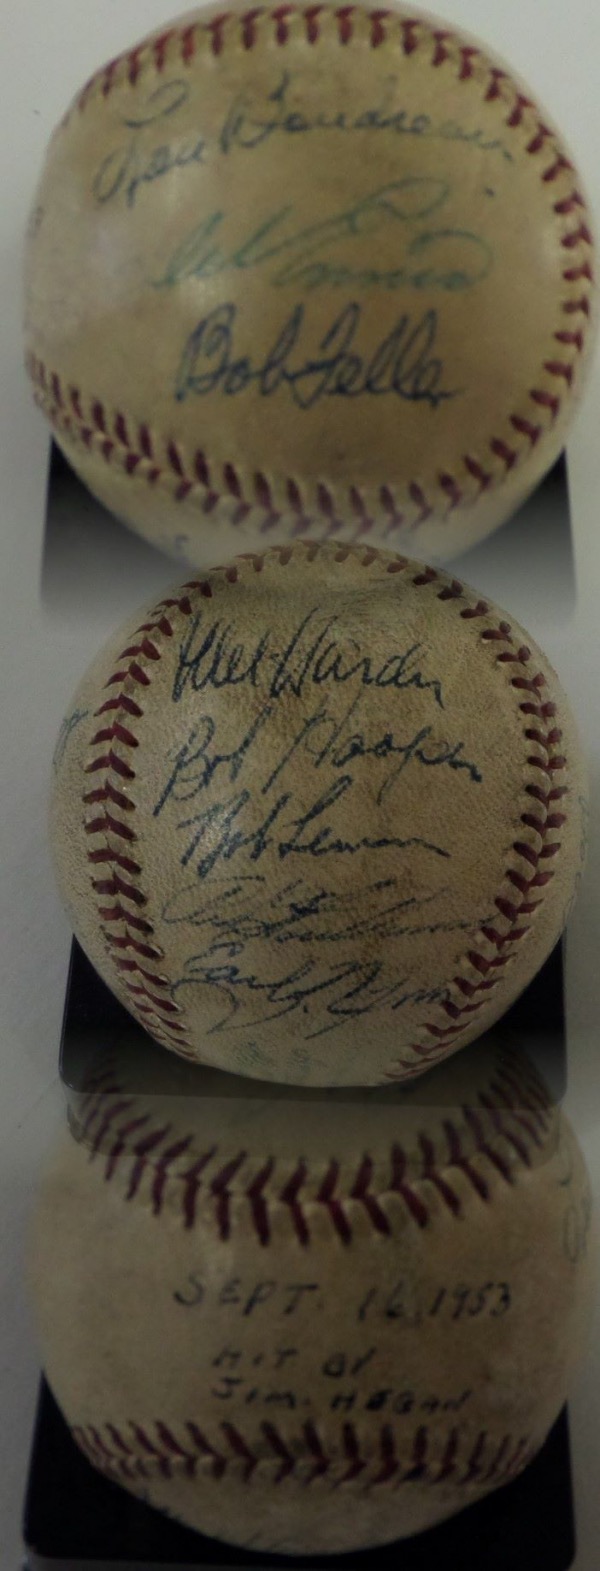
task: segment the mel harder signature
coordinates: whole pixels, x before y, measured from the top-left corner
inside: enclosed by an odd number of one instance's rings
[[[387,647],[376,656],[363,650],[353,637],[340,637],[335,618],[330,617],[318,606],[313,606],[296,625],[283,649],[274,648],[272,630],[268,627],[252,636],[249,644],[244,643],[236,624],[198,610],[190,620],[188,631],[181,642],[172,691],[172,701],[179,704],[189,687],[194,693],[243,686],[263,689],[267,699],[278,699],[287,694],[299,699],[313,687],[320,689],[330,686],[336,689],[355,682],[358,688],[400,691],[410,690],[430,695],[438,708],[444,709],[443,687],[439,675],[426,673],[426,652],[421,643]]]
[[[438,330],[437,311],[428,309],[416,322],[408,313],[402,313],[393,327],[378,344],[358,348],[357,341],[362,323],[362,306],[356,302],[348,303],[321,335],[309,353],[304,345],[307,333],[305,306],[299,302],[293,309],[264,355],[255,358],[240,351],[235,342],[239,308],[232,301],[217,307],[201,319],[187,340],[175,381],[176,401],[218,394],[233,398],[255,387],[262,398],[269,398],[287,390],[298,409],[310,410],[328,397],[347,398],[392,396],[401,400],[425,404],[434,409],[459,395],[462,390],[443,387],[444,365],[436,351]]]

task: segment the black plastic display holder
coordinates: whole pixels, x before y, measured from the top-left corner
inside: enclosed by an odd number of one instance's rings
[[[67,987],[60,1053],[60,1076],[68,1096],[76,1104],[77,1095],[86,1091],[89,1074],[101,1057],[110,1057],[112,1044],[127,1039],[129,1067],[137,1065],[136,1084],[146,1095],[161,1091],[161,1071],[166,1055],[123,1008],[98,975],[74,939]],[[501,1019],[502,1040],[507,1047],[522,1047],[535,1062],[554,1100],[558,1102],[564,1097],[566,1086],[566,1049],[563,946],[560,942],[520,997]],[[250,1091],[260,1083],[248,1082]]]
[[[245,1567],[325,1571],[328,1567],[351,1571],[439,1571],[444,1564],[454,1571],[569,1571],[576,1554],[567,1411],[563,1411],[539,1454],[518,1478],[445,1523],[419,1535],[381,1548],[332,1556],[284,1556],[243,1551],[184,1528],[98,1474],[76,1446],[45,1382],[42,1378],[24,1515],[25,1565],[28,1571],[213,1571],[239,1571]],[[152,1068],[158,1052],[111,995],[74,942],[67,994],[61,1051],[61,1076],[69,1099],[83,1093],[91,1061],[122,1033],[139,1040],[140,1062],[148,1064],[148,1092],[152,1092]],[[507,1040],[534,1055],[554,1097],[560,1100],[567,1085],[562,948],[558,945],[538,976],[504,1018],[501,1029]]]
[[[383,1548],[333,1556],[295,1557],[248,1552],[208,1539],[169,1520],[97,1473],[77,1448],[44,1381],[41,1389],[25,1512],[26,1571],[214,1571],[239,1571],[243,1568],[285,1568],[300,1571],[335,1571],[440,1571],[441,1566],[457,1571],[567,1571],[575,1558],[567,1415],[562,1413],[541,1452],[520,1477],[446,1523],[413,1538]]]

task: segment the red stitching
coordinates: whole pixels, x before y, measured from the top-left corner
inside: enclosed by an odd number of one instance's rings
[[[135,782],[131,756],[139,744],[130,720],[144,713],[126,690],[131,684],[146,689],[151,683],[151,670],[162,658],[162,643],[173,638],[173,612],[188,618],[192,613],[192,596],[211,597],[209,581],[187,584],[179,598],[162,601],[119,656],[116,671],[105,684],[112,694],[96,711],[95,718],[103,722],[90,741],[92,753],[84,773],[93,778],[93,790],[84,793],[86,835],[94,842],[87,856],[91,867],[106,866],[110,876],[92,880],[109,957],[118,972],[133,1012],[148,1019],[152,1033],[184,1055],[194,1057],[193,1045],[170,995],[169,979],[156,967],[165,958],[150,921],[144,921],[144,937],[153,940],[151,946],[139,945],[139,920],[129,923],[129,908],[147,905],[147,899],[135,882],[143,870],[125,850],[135,846],[137,838],[131,819],[135,801],[122,790],[122,781]],[[412,1051],[428,1064],[441,1055],[483,1005],[512,957],[515,947],[527,934],[540,901],[531,894],[547,886],[554,874],[547,864],[559,854],[566,814],[553,811],[556,803],[566,794],[566,785],[553,783],[568,765],[560,749],[562,734],[558,727],[545,728],[555,716],[556,705],[542,700],[546,682],[543,672],[531,672],[531,650],[515,642],[510,625],[503,621],[480,632],[481,643],[498,646],[494,663],[517,668],[509,684],[522,698],[517,708],[524,717],[542,722],[544,729],[526,724],[522,735],[540,751],[526,754],[527,766],[543,774],[550,791],[528,782],[524,792],[535,798],[539,808],[532,825],[531,815],[521,814],[521,823],[538,837],[534,845],[518,835],[511,846],[517,864],[506,869],[505,878],[523,898],[518,902],[502,888],[495,899],[496,909],[507,930],[484,925],[451,984],[455,993],[440,1006],[447,1023],[432,1020],[423,1025],[424,1041],[412,1044]],[[427,567],[412,576],[414,587],[432,588],[440,601],[459,605],[467,596],[461,583]],[[351,557],[367,569],[377,558],[376,551],[343,545],[334,554],[340,564]],[[458,613],[464,621],[491,616],[487,601],[463,604]],[[293,546],[274,548],[271,556],[283,568],[294,558]],[[404,1078],[415,1064],[399,1058],[398,1067],[387,1072],[386,1079]],[[412,565],[398,556],[386,564],[388,573],[402,572]],[[217,570],[233,586],[240,573],[235,563]],[[337,1212],[333,1186],[329,1198],[341,1237],[346,1224],[342,1213]],[[244,559],[258,571],[264,559],[252,553]],[[316,560],[322,547],[310,546],[305,559]],[[151,970],[141,965],[141,959],[153,961]]]
[[[471,1141],[469,1150],[454,1120],[442,1121],[446,1145],[441,1155],[428,1132],[419,1135],[417,1165],[397,1142],[389,1152],[389,1175],[375,1184],[375,1163],[367,1152],[359,1157],[355,1174],[342,1181],[340,1164],[332,1157],[316,1189],[304,1195],[310,1178],[309,1166],[303,1159],[282,1184],[273,1155],[255,1161],[243,1149],[227,1156],[214,1145],[194,1156],[195,1137],[191,1132],[175,1133],[171,1125],[150,1126],[150,1114],[120,1086],[109,1069],[90,1085],[81,1135],[90,1148],[90,1160],[101,1160],[104,1180],[109,1183],[118,1174],[125,1201],[134,1200],[145,1180],[155,1218],[160,1216],[169,1202],[181,1214],[186,1229],[194,1228],[201,1199],[204,1219],[211,1215],[220,1240],[229,1240],[240,1200],[245,1202],[243,1226],[250,1225],[262,1248],[271,1243],[273,1211],[282,1208],[299,1243],[306,1248],[311,1241],[311,1212],[323,1211],[329,1218],[333,1232],[346,1247],[354,1238],[354,1215],[363,1210],[374,1232],[387,1238],[393,1232],[389,1205],[397,1195],[411,1221],[422,1230],[431,1221],[431,1190],[454,1219],[463,1215],[463,1203],[454,1179],[459,1172],[480,1201],[490,1202],[492,1191],[479,1162],[481,1157],[508,1186],[514,1183],[514,1161],[529,1168],[533,1152],[541,1147],[551,1119],[551,1104],[535,1072],[508,1057],[500,1060],[488,1089],[477,1093],[477,1107],[463,1105],[462,1116]],[[515,1155],[505,1156],[507,1145]]]
[[[72,441],[81,440],[88,449],[93,446],[95,434],[100,437],[108,424],[117,438],[104,437],[98,448],[108,466],[119,456],[129,477],[137,475],[151,487],[175,479],[171,497],[178,503],[185,503],[192,495],[206,516],[212,512],[222,498],[237,497],[240,503],[231,521],[239,525],[255,507],[264,515],[259,526],[264,535],[279,525],[283,515],[274,500],[272,486],[264,472],[254,476],[254,494],[244,492],[243,479],[230,459],[223,463],[220,489],[209,484],[207,456],[197,449],[188,464],[173,440],[167,444],[163,466],[151,458],[156,446],[145,422],[139,426],[135,445],[131,446],[125,414],[119,410],[109,417],[103,405],[93,402],[91,427],[85,420],[81,407],[81,392],[72,390],[71,404],[77,405],[77,429],[74,433],[72,419],[64,415],[65,395],[58,372],[51,372],[34,355],[27,355],[26,363],[36,401],[51,425]],[[298,480],[285,476],[283,480],[291,512],[297,514],[293,533],[300,534],[318,522],[327,524],[326,539],[343,529],[345,512],[357,521],[356,540],[375,523],[366,500],[355,483],[350,485],[340,511],[326,482],[317,482],[311,501],[303,499]],[[439,493],[445,501],[445,518],[468,500],[457,476],[447,472],[438,475]],[[417,480],[405,482],[408,495],[417,512],[410,527],[415,531],[433,515],[434,505]],[[550,424],[554,424],[562,408],[559,394],[533,387],[527,395],[534,405],[548,412]],[[379,491],[382,510],[392,515],[387,534],[408,523],[389,485]],[[481,492],[493,485],[493,476],[482,463],[466,452],[460,459],[468,476],[476,481]],[[512,413],[507,417],[514,432],[535,446],[544,428],[520,414]],[[519,461],[519,453],[502,438],[491,437],[487,446],[508,473]],[[542,367],[548,375],[572,388],[575,364],[547,359]],[[552,335],[580,356],[586,347],[583,334],[562,334],[557,331]],[[560,311],[576,311],[590,316],[589,301],[563,302]],[[592,277],[589,267],[565,272],[564,278]]]
[[[235,1426],[225,1421],[221,1426],[226,1439],[230,1446],[235,1459],[241,1459],[245,1462],[244,1482],[249,1482],[256,1467],[259,1459],[251,1450]]]
[[[120,820],[118,811],[132,812],[135,805],[110,778],[136,780],[128,755],[139,746],[132,728],[119,717],[121,709],[128,720],[144,711],[123,691],[103,703],[96,712],[96,719],[111,715],[111,724],[101,726],[93,736],[89,747],[103,749],[87,763],[85,773],[99,778],[93,790],[83,795],[86,808],[104,804],[104,812],[87,814],[84,831],[94,842],[103,841],[103,845],[94,844],[87,855],[91,867],[101,862],[114,872],[112,878],[91,881],[96,894],[103,897],[98,903],[107,950],[135,1013],[143,1016],[155,1036],[181,1053],[194,1054],[181,1022],[174,1018],[181,1011],[171,998],[169,981],[158,969],[142,966],[142,958],[158,962],[165,958],[158,944],[140,946],[138,939],[139,923],[129,923],[129,907],[147,903],[140,890],[120,878],[116,869],[130,871],[135,878],[141,871],[137,863],[123,857],[114,840],[131,845],[137,838],[128,819]],[[185,594],[177,601],[162,601],[154,620],[138,629],[138,638],[119,655],[119,667],[105,686],[123,688],[129,683],[148,688],[151,678],[139,661],[144,660],[152,666],[162,658],[158,641],[172,637],[173,629],[167,613],[171,608],[190,615],[190,601]],[[105,906],[104,897],[117,896],[115,906]],[[145,923],[146,936],[154,938],[153,925]],[[110,811],[106,805],[109,801],[117,811]]]
[[[453,67],[458,81],[472,81],[479,70],[485,102],[506,98],[506,126],[525,133],[524,151],[535,159],[550,150],[554,153],[549,164],[540,163],[540,179],[545,186],[574,171],[571,162],[553,143],[553,133],[536,114],[535,106],[519,90],[505,71],[489,65],[484,54],[448,29],[439,29],[422,19],[402,18],[385,7],[370,13],[353,4],[330,10],[322,5],[301,8],[291,3],[269,9],[258,7],[239,13],[225,11],[215,18],[169,29],[157,40],[139,46],[110,62],[88,82],[76,102],[82,112],[96,89],[106,98],[122,80],[134,90],[147,63],[161,75],[169,58],[189,69],[197,57],[202,36],[215,57],[223,52],[229,31],[239,38],[244,49],[254,48],[261,30],[281,49],[289,43],[295,24],[303,29],[311,47],[321,41],[325,16],[333,17],[339,44],[345,48],[354,38],[359,18],[373,49],[393,39],[406,57],[424,49],[432,69]],[[118,453],[128,475],[141,475],[151,487],[168,478],[171,471],[178,477],[173,499],[183,502],[199,490],[195,500],[203,512],[210,515],[222,495],[235,491],[240,505],[234,521],[240,522],[254,505],[264,509],[262,528],[266,535],[281,519],[273,498],[264,499],[266,477],[261,475],[256,497],[246,493],[231,461],[224,464],[221,485],[209,485],[206,457],[200,450],[185,460],[173,443],[167,448],[166,464],[152,462],[152,439],[145,423],[131,439],[123,411],[116,411],[113,420],[97,400],[92,403],[92,425],[82,417],[79,389],[64,390],[56,372],[50,373],[30,355],[29,366],[37,397],[50,421],[66,435],[73,435],[66,410],[68,395],[79,427],[75,437],[91,447],[95,433],[114,431],[117,445],[107,433],[99,451],[109,465]],[[284,481],[301,533],[317,519],[335,534],[341,522],[326,488],[307,505],[293,476]],[[582,334],[567,340],[574,359],[568,364],[545,362],[545,375],[569,383],[585,346]],[[417,478],[406,489],[418,513],[411,526],[416,529],[434,512],[432,501]],[[507,418],[515,433],[531,445],[538,441],[543,428],[521,411],[513,411]],[[440,492],[450,512],[465,501],[459,474],[441,476]],[[557,220],[586,209],[584,198],[576,186],[552,204]],[[594,246],[590,227],[583,219],[559,241],[567,251]],[[483,456],[461,455],[465,473],[483,489],[492,483]],[[537,386],[528,395],[537,408],[545,409],[551,426],[561,409],[561,398]],[[490,438],[489,452],[507,471],[513,468],[519,456],[501,436]],[[357,536],[370,527],[369,507],[361,496],[356,512],[354,486],[344,505],[358,520]],[[381,503],[390,516],[389,532],[407,526],[400,506],[387,495]],[[594,282],[588,259],[562,273],[566,284],[581,279]],[[562,301],[560,310],[590,316],[590,300],[584,295],[580,301]]]
[[[534,914],[539,902],[529,900],[532,890],[545,887],[552,877],[552,871],[540,871],[540,864],[560,853],[560,837],[548,843],[548,835],[561,829],[566,815],[549,812],[550,798],[541,791],[537,798],[547,811],[536,819],[536,831],[542,844],[536,848],[516,838],[512,849],[520,860],[526,862],[533,872],[528,879],[517,869],[507,869],[506,876],[525,898],[519,904],[509,901],[500,893],[495,900],[497,911],[508,923],[507,934],[499,934],[495,929],[481,928],[482,937],[497,948],[518,942],[526,936],[531,923],[521,920]],[[495,986],[502,969],[510,960],[510,954],[485,955],[471,949],[466,959],[482,977],[475,983],[459,975],[454,978],[454,985],[470,1001],[460,1006],[450,999],[443,1007],[454,1023],[444,1030],[433,1022],[424,1028],[434,1040],[434,1047],[413,1043],[413,1050],[429,1063],[449,1044],[460,1029],[461,1018],[471,1015],[485,1003],[490,990]],[[485,629],[481,634],[482,641],[508,643],[510,647],[496,655],[497,664],[520,664],[528,675],[511,677],[511,686],[517,691],[527,691],[539,696],[546,684],[543,673],[529,674],[531,651],[525,646],[516,648],[509,624],[501,623],[497,628]],[[544,756],[528,755],[527,762],[533,768],[543,770],[550,784],[556,772],[567,768],[567,759],[559,752],[554,752],[563,738],[560,729],[554,728],[545,733],[525,727],[524,739],[536,742]],[[528,717],[532,713],[543,719],[551,718],[556,712],[553,704],[534,705],[526,701],[519,705],[520,712]],[[490,614],[486,601],[460,612],[463,618]],[[413,582],[434,581],[435,572],[431,569]],[[401,1077],[410,1064],[402,1058],[399,1063]],[[441,591],[439,598],[448,599],[448,587]],[[526,791],[537,794],[537,787],[526,786]],[[560,786],[557,795],[563,796],[567,787]],[[480,994],[479,1001],[472,1002],[474,994]],[[387,1078],[397,1078],[392,1070]]]
[[[76,1425],[70,1429],[75,1441],[95,1467],[111,1476],[132,1481],[160,1476],[171,1480],[183,1474],[193,1479],[208,1462],[213,1479],[222,1480],[233,1465],[238,1475],[241,1462],[243,1482],[251,1485],[259,1464],[270,1463],[275,1471],[271,1482],[280,1485],[297,1472],[306,1486],[327,1473],[335,1474],[336,1485],[346,1484],[361,1476],[363,1489],[380,1488],[394,1480],[394,1485],[423,1482],[434,1487],[451,1479],[456,1488],[510,1480],[523,1470],[538,1448],[530,1436],[494,1435],[483,1429],[475,1437],[464,1435],[455,1427],[449,1431],[439,1458],[440,1436],[421,1424],[403,1446],[405,1461],[399,1459],[400,1438],[388,1423],[369,1437],[369,1452],[364,1454],[356,1426],[346,1421],[341,1427],[338,1443],[327,1446],[311,1419],[302,1423],[293,1452],[281,1431],[273,1422],[262,1421],[252,1440],[242,1434],[238,1426],[226,1421],[218,1424],[218,1439],[214,1444],[191,1418],[177,1429],[161,1420],[140,1424],[131,1419],[124,1424]],[[306,1473],[306,1463],[315,1460],[311,1471]],[[373,1468],[372,1477],[363,1477]]]

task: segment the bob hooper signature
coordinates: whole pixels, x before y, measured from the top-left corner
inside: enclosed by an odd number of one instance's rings
[[[443,360],[435,353],[438,328],[437,311],[428,310],[415,322],[407,312],[402,314],[390,332],[371,350],[358,352],[355,343],[362,321],[362,308],[358,302],[351,302],[335,317],[318,342],[315,353],[303,355],[301,344],[305,328],[305,306],[297,303],[262,360],[256,361],[238,352],[233,339],[239,312],[234,302],[221,305],[201,319],[187,341],[176,377],[175,398],[180,403],[192,395],[197,397],[218,394],[231,398],[255,387],[264,399],[288,389],[295,404],[303,410],[311,409],[327,397],[351,398],[391,396],[407,401],[427,404],[434,409],[444,402],[457,397],[462,390],[443,388]]]
[[[268,213],[244,235],[240,243],[227,244],[228,212],[219,209],[209,214],[179,242],[155,288],[173,288],[191,278],[205,280],[231,273],[266,269],[268,282],[277,287],[293,285],[308,292],[324,286],[337,287],[432,290],[444,293],[459,293],[472,289],[489,275],[494,262],[490,246],[480,234],[453,226],[446,212],[441,227],[424,228],[424,222],[448,207],[453,188],[441,178],[411,175],[368,192],[350,205],[320,221],[294,228],[295,207],[291,203]],[[387,266],[373,264],[372,241],[384,232],[393,244],[393,262]],[[330,255],[332,247],[354,248],[364,240],[369,244],[365,262]]]

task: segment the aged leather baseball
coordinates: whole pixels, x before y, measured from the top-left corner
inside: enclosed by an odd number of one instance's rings
[[[96,74],[52,137],[30,224],[26,266],[26,358],[37,398],[70,462],[107,506],[151,541],[204,567],[243,550],[302,537],[358,539],[448,559],[480,539],[512,513],[557,456],[564,442],[591,345],[593,239],[579,177],[552,122],[510,70],[473,40],[406,7],[292,6],[195,10]]]
[[[428,1528],[515,1477],[537,1451],[558,1414],[586,1341],[594,1279],[589,1187],[581,1155],[567,1121],[550,1102],[523,1051],[505,1053],[499,1035],[493,1043],[477,1044],[412,1087],[382,1092],[289,1092],[170,1062],[170,1095],[136,1092],[133,1075],[102,1069],[73,1126],[79,1142],[65,1134],[39,1196],[33,1254],[33,1282],[45,1372],[76,1440],[95,1466],[146,1501],[203,1532],[262,1552],[325,1553],[375,1545]]]
[[[85,676],[62,727],[55,759],[51,836],[59,880],[78,938],[109,986],[158,1041],[191,1058],[260,1078],[309,1084],[375,1084],[419,1073],[481,1033],[518,995],[560,936],[580,877],[585,839],[585,782],[573,720],[555,674],[541,650],[496,607],[442,573],[373,549],[299,544],[218,568],[137,616],[112,639]]]

